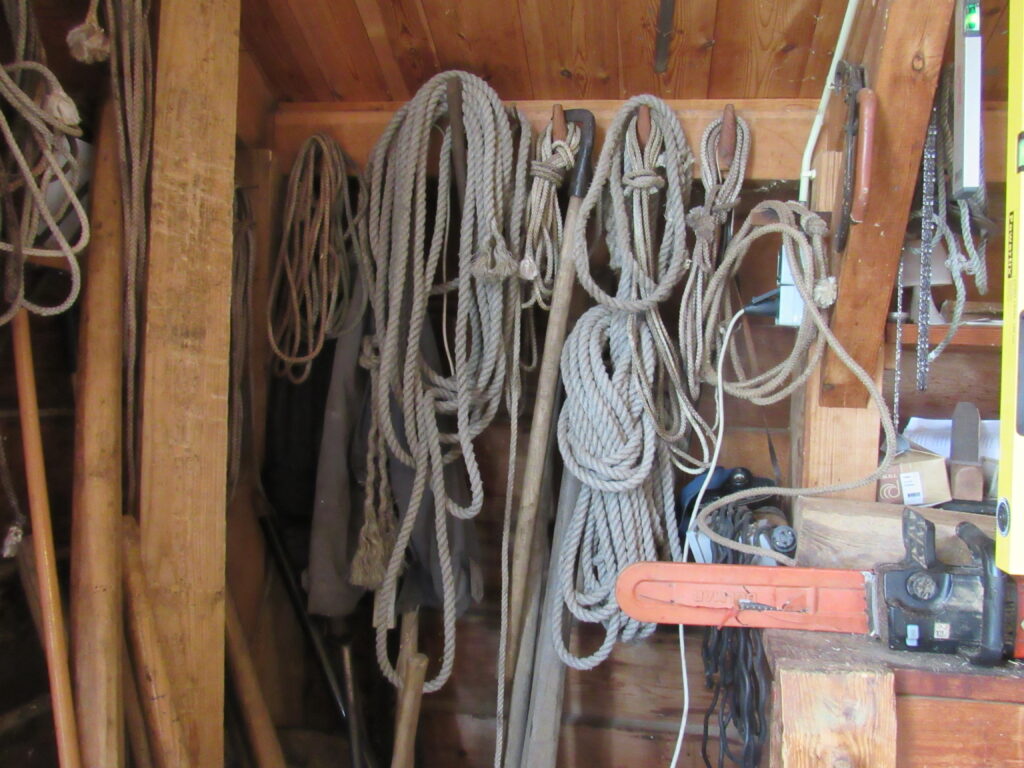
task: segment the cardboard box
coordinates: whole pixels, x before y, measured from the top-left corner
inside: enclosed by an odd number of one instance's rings
[[[880,479],[878,485],[878,500],[885,503],[921,506],[930,506],[950,501],[951,495],[946,464],[944,457],[913,446],[910,450],[896,457],[890,467]]]

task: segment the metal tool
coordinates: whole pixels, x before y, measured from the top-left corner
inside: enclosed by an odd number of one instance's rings
[[[638,621],[706,626],[792,629],[884,635],[890,648],[959,654],[974,664],[989,666],[1007,657],[1024,658],[1024,631],[1018,594],[1024,581],[1011,582],[995,565],[993,541],[972,523],[960,523],[956,533],[971,551],[974,562],[967,566],[953,566],[940,562],[935,553],[935,525],[908,507],[902,520],[907,557],[900,563],[881,565],[875,571],[677,563],[637,563],[623,570],[617,582],[616,595],[620,608]]]

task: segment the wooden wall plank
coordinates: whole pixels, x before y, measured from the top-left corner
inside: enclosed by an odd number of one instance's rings
[[[1008,35],[1009,5],[1008,0],[987,0],[982,5],[983,19],[982,23],[983,41],[983,98],[987,101],[1005,101],[1007,97],[1008,47]]]
[[[240,51],[239,64],[238,99],[236,126],[238,138],[248,147],[266,147],[269,133],[269,124],[278,100],[279,96],[272,88],[261,67],[251,52],[243,47]]]
[[[651,93],[666,98],[707,98],[715,40],[715,24],[717,4],[713,2],[676,2],[667,70],[663,74],[654,73],[653,64],[659,2],[655,0],[626,0],[618,4],[617,22],[621,89],[618,95],[623,98],[642,93]]]
[[[299,24],[301,38],[291,40],[292,45],[304,45],[308,49],[323,73],[331,93],[330,98],[357,100],[380,98],[381,94],[388,94],[387,80],[382,72],[366,29],[353,0],[277,0],[277,5],[288,7]]]
[[[281,104],[274,118],[273,147],[283,167],[287,167],[303,141],[316,131],[325,131],[337,139],[358,165],[364,164],[384,128],[399,105],[391,103],[334,103]],[[747,120],[756,139],[753,144],[747,174],[748,179],[779,179],[796,178],[799,171],[800,154],[816,108],[817,100],[785,99],[761,99],[757,100],[732,100],[738,113]],[[694,100],[669,102],[677,111],[689,141],[695,146],[707,124],[719,116],[726,102],[721,100]],[[603,134],[621,105],[620,101],[587,101],[575,101],[572,106],[591,110],[595,114],[598,130],[597,144],[603,140]],[[535,130],[541,130],[550,119],[553,101],[520,101],[515,104],[526,113]]]
[[[575,99],[614,98],[620,94],[621,86],[618,62],[618,42],[616,36],[616,6],[610,3],[584,0],[519,0],[520,13],[534,99]],[[625,4],[621,4],[618,11],[621,16]]]
[[[311,48],[303,42],[302,29],[297,18],[286,4],[277,0],[245,0],[242,5],[241,30],[246,48],[252,51],[258,63],[266,74],[273,89],[283,97],[292,100],[325,100],[334,98],[325,74],[312,54]]]
[[[1024,749],[1020,737],[1024,727],[1024,705],[956,699],[901,696],[895,701],[899,726],[896,737],[900,768],[959,768],[966,765],[1017,768],[1024,766]]]
[[[816,22],[800,86],[799,96],[809,98],[819,98],[824,88],[847,5],[847,0],[823,0],[816,16]]]
[[[778,690],[780,708],[772,713],[781,726],[780,768],[818,768],[822,766],[861,766],[875,768],[895,768],[897,731],[893,674],[891,670],[879,668],[828,670],[801,667],[795,664],[780,665],[776,672],[775,684]]]
[[[161,5],[156,92],[142,410],[140,502],[143,558],[153,596],[162,643],[174,660],[175,698],[181,703],[189,754],[176,756],[175,764],[217,767],[223,764],[225,529],[229,328],[239,19],[239,0],[164,0]]]
[[[504,98],[534,98],[522,26],[520,22],[517,2],[460,2],[456,0],[421,0],[434,44],[444,69],[464,69],[476,74],[488,82]]]
[[[866,370],[876,370],[884,337],[884,326],[910,211],[932,101],[937,83],[953,5],[951,0],[923,4],[918,0],[891,0],[879,35],[869,45],[865,61],[868,83],[876,92],[879,99],[871,196],[863,224],[853,227],[838,278],[839,299],[833,309],[831,326],[846,350]],[[829,351],[824,361],[822,402],[828,406],[864,407],[868,393],[836,356]]]
[[[787,2],[775,0],[718,0],[711,74],[708,95],[713,98],[727,98],[738,92],[756,97],[794,97],[800,94],[804,71],[814,35],[815,23],[821,0],[802,0]]]
[[[378,0],[378,5],[390,46],[396,57],[398,66],[410,94],[416,90],[433,75],[442,70],[420,0]]]
[[[408,99],[410,93],[399,66],[395,50],[391,47],[383,14],[378,0],[355,0],[355,5],[373,51],[384,81],[389,99],[397,100]]]

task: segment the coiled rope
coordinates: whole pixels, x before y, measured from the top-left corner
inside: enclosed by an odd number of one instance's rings
[[[562,629],[563,605],[556,602],[552,617],[553,642],[562,661],[575,669],[591,669],[607,657],[616,641],[650,636],[655,627],[632,620],[620,610],[614,595],[615,581],[622,567],[635,561],[682,557],[674,509],[672,460],[663,434],[668,430],[682,438],[685,428],[677,412],[666,424],[659,424],[667,388],[677,394],[675,402],[684,402],[678,361],[659,313],[659,306],[681,280],[688,263],[684,211],[691,181],[692,155],[675,113],[656,97],[642,96],[627,101],[612,123],[572,237],[579,279],[598,304],[584,313],[566,340],[560,367],[567,396],[558,423],[558,441],[566,469],[582,482],[558,559],[557,589],[570,613],[580,621],[604,624],[605,637],[599,648],[588,656],[575,656],[565,645]],[[606,240],[618,281],[614,295],[604,292],[590,276],[585,235],[587,221],[602,195],[607,195]],[[665,194],[665,220],[660,247],[655,248],[652,196]],[[637,137],[637,112],[642,105],[651,109],[651,134],[643,149]]]
[[[352,264],[355,246],[355,216],[348,185],[348,168],[343,151],[332,138],[316,134],[305,141],[300,149],[290,172],[283,215],[282,239],[271,277],[267,317],[268,339],[276,357],[275,372],[298,385],[308,378],[314,360],[322,350],[327,339],[341,332],[352,292]]]
[[[0,304],[0,325],[8,323],[21,308],[44,317],[67,311],[77,298],[82,283],[78,256],[88,243],[90,235],[88,216],[75,190],[82,170],[76,151],[75,139],[81,135],[78,108],[46,65],[27,0],[7,1],[3,5],[14,46],[14,61],[0,68],[0,129],[6,149],[0,179],[0,252],[3,295]],[[24,282],[25,259],[31,257],[44,260],[64,260],[70,275],[68,295],[56,306],[39,305],[26,297]],[[69,211],[74,217],[75,237],[70,241],[59,226]],[[46,197],[57,189],[64,199],[54,211]]]
[[[425,494],[431,493],[434,512],[434,531],[442,580],[444,653],[438,673],[423,686],[426,693],[438,690],[448,679],[455,659],[455,588],[447,528],[448,515],[463,519],[475,517],[483,506],[483,485],[472,441],[490,424],[509,389],[509,375],[519,367],[509,360],[518,345],[510,344],[522,298],[518,278],[526,188],[526,162],[531,134],[522,116],[515,117],[521,128],[518,164],[510,118],[494,91],[481,79],[463,72],[446,72],[432,78],[395,115],[373,151],[366,170],[368,208],[360,226],[366,249],[361,249],[376,331],[363,357],[371,372],[372,416],[367,494],[367,521],[393,516],[387,463],[390,456],[415,470],[410,502],[398,525],[384,576],[375,596],[376,656],[386,678],[398,687],[401,682],[387,651],[387,630],[395,625],[395,599],[406,552]],[[459,221],[450,212],[452,146],[450,128],[441,124],[447,112],[446,83],[453,78],[460,80],[467,145],[465,202]],[[445,324],[445,348],[452,353],[448,371],[429,367],[420,351],[430,296],[454,294],[456,318],[451,339]],[[443,466],[461,460],[469,478],[470,500],[465,506],[452,499],[445,486]],[[442,133],[433,217],[428,216],[428,161],[433,132]],[[444,262],[446,240],[452,223],[459,227],[458,274],[449,281]],[[455,431],[445,431],[442,419],[455,417]]]

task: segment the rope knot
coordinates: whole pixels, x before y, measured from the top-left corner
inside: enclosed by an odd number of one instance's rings
[[[652,194],[665,187],[665,181],[656,170],[644,167],[626,172],[623,176],[623,183],[626,188],[626,194],[629,195],[636,191],[647,192],[647,194]]]
[[[501,236],[495,233],[489,237],[488,241],[474,257],[471,266],[471,272],[478,280],[490,282],[499,282],[518,273],[520,268]]]
[[[110,52],[110,41],[105,31],[93,20],[88,20],[70,30],[66,37],[66,42],[73,58],[84,64],[91,64],[108,60]]]
[[[836,301],[838,292],[836,279],[833,275],[820,279],[815,282],[812,295],[816,305],[823,309],[831,307]]]
[[[380,355],[377,337],[374,335],[366,335],[363,338],[358,361],[360,367],[372,371],[378,369],[380,364]]]
[[[57,88],[46,95],[43,102],[43,109],[56,120],[66,126],[77,126],[81,119],[76,104],[63,89]]]
[[[533,178],[538,178],[546,181],[556,187],[560,186],[565,176],[565,167],[554,161],[534,160],[530,162],[530,173]]]
[[[519,263],[519,277],[525,281],[532,281],[536,279],[539,273],[539,269],[535,260],[529,256],[525,256]]]
[[[719,223],[716,217],[712,214],[706,211],[705,206],[698,206],[686,214],[686,222],[694,231],[697,238],[704,241],[709,242],[713,241]]]
[[[803,228],[811,237],[824,237],[828,232],[828,226],[824,219],[816,214],[805,215],[803,222]]]

